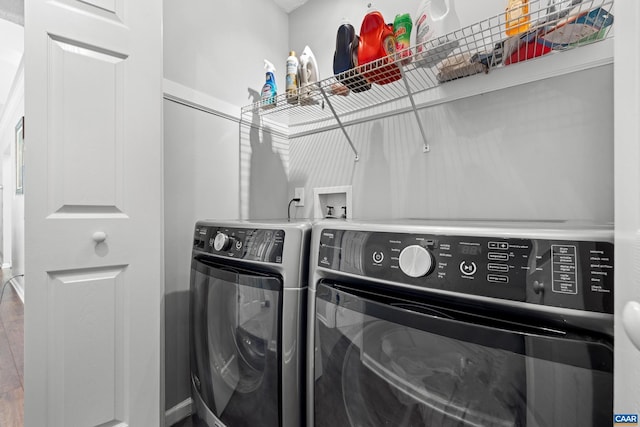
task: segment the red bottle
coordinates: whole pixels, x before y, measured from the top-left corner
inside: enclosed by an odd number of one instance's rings
[[[365,16],[360,29],[360,38],[358,50],[358,63],[362,75],[370,82],[382,85],[390,83],[401,78],[401,73],[399,67],[395,62],[396,42],[392,25],[387,25],[381,13],[377,11],[372,11]],[[373,64],[368,64],[374,61],[378,61]]]

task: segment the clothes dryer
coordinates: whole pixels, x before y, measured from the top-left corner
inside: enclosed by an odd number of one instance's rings
[[[196,222],[194,235],[190,287],[191,375],[193,400],[198,417],[210,427],[300,427],[303,422],[304,394],[303,390],[305,319],[309,245],[311,226],[306,222],[254,222],[240,221],[226,222],[208,220]]]
[[[614,252],[612,228],[568,223],[401,221],[382,223],[336,221],[315,223],[313,231],[308,330],[307,427],[407,426],[511,426],[544,427],[565,426],[596,427],[610,424],[613,411],[613,308]]]

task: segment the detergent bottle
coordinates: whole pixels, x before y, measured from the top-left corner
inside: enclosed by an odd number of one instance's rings
[[[313,97],[316,84],[319,80],[318,69],[316,59],[309,46],[306,45],[299,59],[299,65],[298,74],[300,78],[300,104],[306,105],[315,103]]]
[[[299,62],[296,56],[295,51],[290,51],[289,57],[287,58],[286,65],[286,86],[285,88],[286,92],[287,102],[291,104],[298,104],[298,89],[299,85],[298,78],[298,70]]]
[[[529,9],[528,0],[509,0],[505,15],[506,35],[509,36],[513,36],[525,32],[529,29]]]
[[[357,67],[358,62],[357,59],[359,43],[359,38],[353,26],[348,21],[344,20],[339,27],[336,36],[336,45],[333,62],[333,72],[339,82],[347,88],[346,90],[338,84],[335,88],[331,88],[335,94],[348,94],[349,89],[357,93],[368,90],[372,87],[358,72]]]
[[[402,59],[402,64],[406,65],[411,62],[411,57],[412,53],[410,49],[411,41],[410,42],[413,23],[409,13],[396,15],[393,26],[394,34],[396,41],[396,49],[398,57]]]
[[[454,0],[423,0],[419,7],[415,24],[416,32],[416,56],[415,61],[418,66],[425,67],[432,67],[436,65],[448,56],[452,51],[458,47],[459,43],[456,36],[453,32],[461,28],[460,22],[456,12]]]
[[[275,76],[275,68],[273,64],[266,60],[264,60],[264,65],[266,72],[266,81],[262,87],[261,98],[261,107],[264,109],[268,109],[276,107],[277,101],[277,88]]]
[[[358,62],[362,75],[370,82],[382,85],[390,83],[401,78],[401,72],[398,66],[395,62],[396,42],[393,29],[393,25],[386,24],[382,15],[379,11],[373,10],[366,14],[361,25],[358,53]]]

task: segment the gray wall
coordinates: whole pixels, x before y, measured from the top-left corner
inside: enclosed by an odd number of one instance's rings
[[[164,100],[164,117],[165,244],[165,349],[166,409],[171,408],[190,396],[188,351],[189,345],[188,324],[190,258],[195,220],[211,217],[224,218],[235,218],[238,214],[238,123],[168,101]]]
[[[419,112],[431,147],[430,153],[422,153],[421,137],[412,114],[351,127],[349,131],[362,159],[356,163],[345,139],[338,130],[292,140],[290,144],[290,194],[298,187],[304,187],[308,196],[315,187],[353,185],[353,218],[409,218],[573,219],[613,222],[613,90],[612,67],[606,66],[576,74],[546,80],[433,107]],[[295,212],[298,217],[313,215],[311,198],[307,196],[309,203]]]
[[[191,100],[205,100],[210,108],[203,111],[168,100],[164,101],[165,269],[165,409],[170,409],[190,397],[188,333],[188,297],[191,247],[193,228],[196,220],[206,218],[231,219],[240,217],[240,155],[247,165],[256,164],[254,188],[269,181],[271,176],[277,176],[282,195],[287,193],[287,181],[281,177],[286,166],[278,167],[278,175],[266,172],[280,162],[278,153],[279,141],[262,140],[261,134],[254,142],[253,148],[258,154],[254,158],[247,129],[246,147],[241,150],[239,123],[233,116],[239,117],[241,107],[252,101],[251,94],[259,91],[264,83],[263,59],[272,59],[279,71],[278,82],[284,89],[284,64],[288,50],[288,15],[270,1],[256,0],[238,2],[215,0],[195,0],[187,3],[176,0],[164,0],[164,78],[184,87]],[[263,191],[256,196],[255,209],[269,205],[265,200]],[[248,169],[241,173],[248,183],[251,178]],[[224,113],[226,118],[217,116],[218,111]]]

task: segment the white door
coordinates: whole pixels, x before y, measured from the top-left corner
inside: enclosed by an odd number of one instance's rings
[[[618,414],[640,414],[640,300],[640,123],[637,119],[640,115],[640,62],[638,61],[640,49],[640,28],[637,23],[640,18],[640,4],[636,1],[620,1],[616,3],[615,16],[615,169],[615,227],[616,231],[615,250],[615,360],[614,371],[615,397],[614,412]],[[630,337],[635,337],[635,344],[631,341]],[[625,313],[627,318],[623,321]]]
[[[152,427],[160,425],[161,298],[163,293],[161,274],[161,194],[162,46],[161,39],[162,1],[152,0],[26,0],[25,5],[25,226],[26,230],[25,309],[25,427],[119,426]]]

